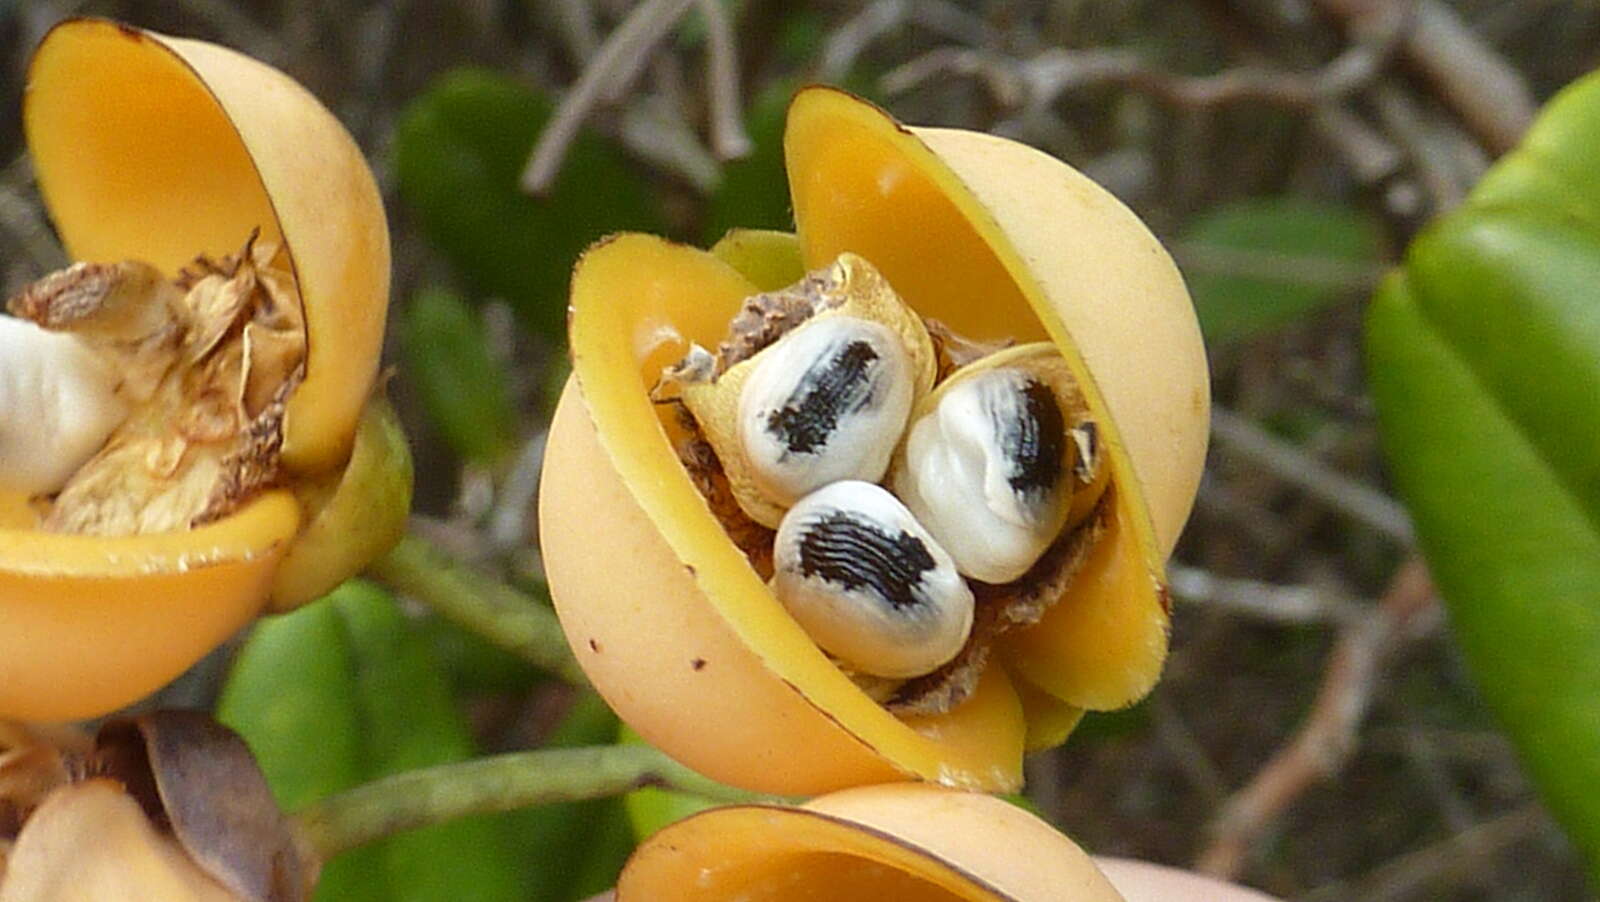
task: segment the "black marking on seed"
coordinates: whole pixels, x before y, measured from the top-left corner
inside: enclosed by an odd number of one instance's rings
[[[766,429],[783,443],[785,457],[790,453],[815,453],[826,444],[842,417],[859,412],[873,402],[876,387],[869,371],[880,356],[867,341],[849,341],[826,359],[815,364],[802,376],[795,390],[781,407],[767,415]]]
[[[799,543],[799,570],[804,577],[816,576],[849,590],[866,587],[897,610],[924,605],[927,599],[915,590],[924,574],[937,568],[934,559],[921,539],[903,530],[892,536],[844,511],[835,511],[817,520],[804,531]]]
[[[997,404],[994,413],[1001,450],[1011,465],[1008,483],[1018,493],[1049,493],[1060,481],[1065,438],[1065,420],[1053,392],[1048,385],[1030,377],[1019,390],[1021,405]]]

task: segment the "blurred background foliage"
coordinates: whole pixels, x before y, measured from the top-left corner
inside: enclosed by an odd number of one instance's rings
[[[947,0],[652,2],[662,35],[609,63],[606,40],[639,9],[629,0],[40,0],[0,0],[0,95],[16,111],[28,52],[49,25],[68,14],[95,14],[229,44],[286,69],[326,102],[366,148],[387,199],[396,250],[390,381],[419,459],[415,532],[535,594],[542,593],[533,516],[543,429],[564,376],[565,283],[573,261],[588,243],[617,230],[644,229],[705,246],[732,227],[789,228],[780,146],[784,103],[797,84],[843,83],[910,122],[990,130],[1036,145],[1084,170],[1134,207],[1173,250],[1193,291],[1212,357],[1217,414],[1206,480],[1171,572],[1178,606],[1165,682],[1134,710],[1090,718],[1067,746],[1029,761],[1029,803],[1094,851],[1202,867],[1295,900],[1582,900],[1582,869],[1468,680],[1381,464],[1360,352],[1362,305],[1420,225],[1458,204],[1491,160],[1509,147],[1534,104],[1600,62],[1600,3],[1541,0]],[[159,702],[212,706],[250,738],[284,802],[305,801],[382,773],[494,751],[615,741],[618,725],[602,704],[373,585],[355,583],[307,610],[267,622],[170,688]],[[634,835],[697,804],[661,793],[480,819],[399,837],[336,861],[321,898],[577,900],[609,884]],[[62,262],[34,193],[15,114],[0,117],[0,282],[8,293]],[[536,143],[552,129],[572,134],[538,197],[521,184]],[[571,105],[599,61],[612,68],[587,104]]]

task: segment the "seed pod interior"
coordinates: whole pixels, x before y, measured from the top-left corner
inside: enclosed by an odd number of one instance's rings
[[[589,250],[574,271],[570,343],[575,371],[552,425],[541,506],[541,539],[553,596],[575,653],[599,691],[646,739],[706,774],[755,790],[808,793],[882,779],[886,773],[990,790],[1018,784],[1022,750],[1058,741],[1084,706],[1119,708],[1146,692],[1159,672],[1167,643],[1161,564],[1185,516],[1199,475],[1206,433],[1206,374],[1197,325],[1175,268],[1146,229],[1109,195],[1060,163],[1017,144],[976,134],[905,129],[869,105],[829,88],[802,91],[791,109],[785,144],[804,267],[813,272],[849,252],[873,264],[914,311],[982,341],[1049,342],[1059,351],[1089,407],[1108,482],[1105,526],[1068,598],[1025,632],[1002,640],[970,699],[946,714],[896,718],[849,680],[790,618],[715,513],[716,495],[703,495],[674,448],[684,436],[671,412],[648,397],[663,369],[682,359],[691,343],[715,348],[753,286],[742,273],[793,271],[791,262],[730,255],[738,269],[712,255],[638,234],[616,237]]]
[[[389,259],[386,218],[363,154],[331,114],[287,75],[225,48],[94,19],[71,19],[51,29],[30,61],[22,120],[42,195],[70,255],[93,264],[130,265],[171,281],[199,255],[222,261],[255,235],[256,248],[276,247],[272,295],[285,301],[290,340],[257,322],[244,323],[240,352],[258,364],[229,381],[229,400],[255,410],[268,400],[267,386],[298,380],[282,415],[281,479],[239,495],[243,505],[190,529],[123,536],[51,535],[39,531],[42,509],[16,491],[0,496],[0,716],[51,721],[99,715],[145,695],[174,677],[258,613],[267,600],[287,550],[308,540],[300,528],[332,508],[363,507],[369,535],[383,535],[406,514],[408,487],[380,503],[338,497],[361,479],[343,479],[359,419],[372,394],[387,304]],[[196,329],[180,357],[203,366],[234,334],[229,306],[246,292],[227,289],[204,296],[216,330]],[[294,595],[318,594],[365,563],[347,553],[300,554]],[[124,309],[117,295],[96,312],[95,330],[139,330],[163,304]],[[210,427],[207,411],[196,408],[181,427],[203,434]],[[368,555],[375,544],[368,536],[353,543]],[[159,432],[162,417],[149,413],[152,432]]]

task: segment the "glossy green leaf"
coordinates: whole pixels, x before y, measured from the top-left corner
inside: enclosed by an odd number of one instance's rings
[[[1540,116],[1525,145],[1494,169],[1464,207],[1430,227],[1410,248],[1404,269],[1385,282],[1369,310],[1366,334],[1369,374],[1389,468],[1414,517],[1420,544],[1451,615],[1453,632],[1485,698],[1515,743],[1544,799],[1600,879],[1600,671],[1600,297],[1600,217],[1600,74],[1567,90]]]
[[[1371,387],[1381,415],[1384,445],[1394,478],[1414,517],[1419,538],[1438,587],[1449,604],[1453,630],[1483,694],[1513,738],[1547,803],[1600,873],[1600,703],[1600,526],[1531,437],[1517,424],[1456,347],[1433,323],[1398,278],[1379,293],[1368,316],[1367,347]]]
[[[1420,315],[1439,333],[1505,415],[1536,448],[1574,499],[1600,523],[1600,301],[1600,239],[1568,225],[1507,211],[1451,216],[1418,238],[1408,256],[1408,282]]]
[[[515,445],[516,416],[510,399],[509,380],[503,365],[490,354],[483,322],[477,312],[455,293],[436,288],[419,291],[401,313],[398,331],[407,380],[417,388],[432,424],[463,460],[492,465]]]
[[[1289,197],[1252,199],[1219,207],[1200,217],[1183,237],[1185,270],[1205,339],[1214,346],[1251,338],[1283,327],[1336,298],[1358,279],[1365,266],[1376,262],[1380,241],[1375,225],[1352,208]]]
[[[550,115],[554,104],[520,83],[487,70],[467,69],[448,73],[405,109],[396,127],[394,161],[401,196],[431,242],[442,251],[475,294],[502,298],[511,303],[527,326],[557,342],[564,337],[567,283],[575,259],[589,243],[607,234],[623,230],[663,231],[658,202],[647,183],[610,143],[585,132],[574,143],[553,188],[545,197],[533,198],[520,191],[519,179],[534,142]]]
[[[1512,207],[1541,210],[1544,214],[1565,216],[1600,235],[1600,152],[1600,77],[1591,75],[1568,86],[1555,97],[1546,106],[1517,149],[1498,162],[1473,191],[1472,206],[1477,209]]]
[[[370,584],[351,580],[320,601],[258,624],[237,658],[219,703],[218,718],[240,733],[250,745],[281,804],[290,809],[383,775],[472,757],[476,750],[425,639],[411,628],[388,593]],[[316,898],[325,902],[371,900],[426,902],[460,899],[519,900],[525,897],[505,815],[492,818],[468,818],[399,835],[341,855],[326,865]]]

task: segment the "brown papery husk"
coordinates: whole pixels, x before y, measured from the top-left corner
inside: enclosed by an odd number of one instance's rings
[[[67,481],[41,522],[45,530],[80,534],[115,535],[181,531],[227,516],[277,480],[286,401],[303,374],[306,345],[302,308],[278,248],[250,237],[239,252],[217,261],[202,256],[171,281],[162,280],[151,266],[133,261],[116,264],[79,264],[35,282],[7,304],[12,313],[52,329],[69,332],[113,361],[124,380],[116,391],[132,410],[104,446]]]

